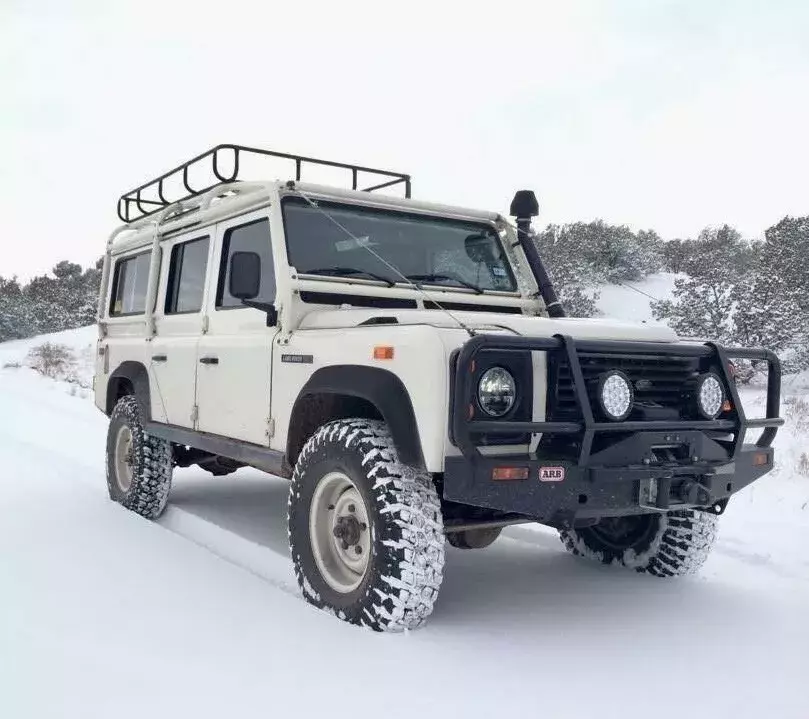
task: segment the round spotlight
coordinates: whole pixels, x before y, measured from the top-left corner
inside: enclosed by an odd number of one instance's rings
[[[601,408],[605,415],[612,421],[621,421],[626,419],[632,411],[634,400],[634,393],[628,377],[622,372],[618,370],[613,370],[602,375],[599,382],[598,395]]]
[[[713,373],[708,373],[701,376],[698,381],[696,395],[698,409],[705,419],[713,419],[718,416],[722,408],[725,398],[724,392],[721,381],[717,375]]]
[[[516,383],[510,372],[502,367],[492,367],[483,373],[478,383],[478,402],[481,408],[489,415],[495,417],[502,417],[513,407],[516,397]]]

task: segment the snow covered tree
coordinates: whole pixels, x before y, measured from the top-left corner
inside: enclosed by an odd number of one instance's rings
[[[583,253],[579,235],[567,235],[563,227],[551,225],[536,236],[536,243],[564,308],[570,316],[583,317],[593,317],[598,311],[596,305],[599,294],[593,287],[600,279],[592,264],[581,260]]]
[[[759,284],[755,292],[766,299],[759,302],[758,316],[746,308],[740,314],[753,316],[763,327],[762,333],[771,341],[768,345],[777,350],[784,349],[785,369],[794,371],[809,367],[809,217],[786,217],[765,231],[765,242],[760,254],[757,278]]]
[[[54,266],[52,275],[35,276],[27,285],[22,285],[15,279],[0,278],[0,341],[62,330],[94,323],[100,276],[99,266],[83,270],[80,265],[64,261]]]
[[[732,316],[737,298],[736,285],[745,279],[749,270],[745,268],[749,248],[741,239],[739,232],[727,225],[720,228],[705,228],[697,241],[688,241],[686,254],[681,259],[681,270],[688,273],[688,277],[676,279],[673,292],[674,300],[652,301],[651,306],[654,317],[666,321],[679,335],[706,338],[722,342],[729,342],[735,337]]]

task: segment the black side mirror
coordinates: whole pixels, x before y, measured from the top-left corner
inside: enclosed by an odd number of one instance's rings
[[[251,300],[258,296],[260,290],[261,272],[261,258],[256,252],[234,252],[230,260],[229,283],[229,291],[232,296],[241,300]]]

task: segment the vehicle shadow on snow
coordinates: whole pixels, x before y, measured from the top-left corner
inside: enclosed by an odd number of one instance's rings
[[[489,632],[512,634],[519,625],[529,621],[547,627],[598,625],[601,634],[610,626],[650,626],[690,612],[726,614],[730,602],[739,610],[745,602],[726,584],[699,576],[675,580],[663,580],[569,556],[564,550],[555,531],[530,527],[511,527],[488,549],[469,551],[448,547],[444,582],[430,625],[433,631],[468,626],[470,622],[481,622]],[[177,471],[170,499],[172,505],[287,558],[286,513],[288,482],[251,470],[241,470],[233,476],[214,478],[199,469]]]
[[[175,471],[170,497],[170,504],[246,539],[285,556],[289,556],[286,521],[288,481],[253,470],[243,469],[232,475],[215,477],[197,468]]]

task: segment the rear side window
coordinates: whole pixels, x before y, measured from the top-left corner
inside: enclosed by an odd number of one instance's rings
[[[206,276],[209,242],[208,236],[175,245],[172,249],[169,270],[169,274],[165,305],[165,314],[172,314],[196,312],[201,311]]]
[[[121,316],[145,313],[146,299],[151,252],[147,251],[138,255],[116,261],[113,279],[109,316]]]
[[[229,283],[230,258],[234,252],[255,252],[261,257],[261,281],[259,294],[255,299],[262,302],[272,303],[275,299],[276,289],[270,235],[269,222],[266,218],[228,229],[224,235],[216,302],[216,308],[242,307],[241,301],[231,295],[228,289]]]

